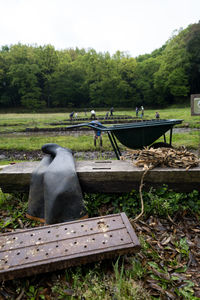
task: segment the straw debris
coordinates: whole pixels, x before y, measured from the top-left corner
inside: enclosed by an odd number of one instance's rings
[[[184,168],[187,170],[193,167],[197,167],[200,161],[198,157],[195,154],[188,151],[184,149],[179,150],[170,148],[160,148],[156,149],[152,148],[145,148],[142,150],[128,150],[128,152],[127,156],[120,158],[123,159],[131,159],[134,163],[136,166],[145,168],[144,169],[144,170],[148,169],[152,169],[159,166],[162,167],[180,168]]]

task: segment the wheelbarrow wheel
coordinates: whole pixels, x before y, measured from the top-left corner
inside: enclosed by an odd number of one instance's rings
[[[163,147],[166,148],[173,148],[173,146],[167,143],[163,142],[157,142],[159,143],[155,143],[152,145],[150,146],[155,149]]]

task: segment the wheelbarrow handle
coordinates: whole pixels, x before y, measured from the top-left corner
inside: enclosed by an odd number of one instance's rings
[[[69,129],[83,127],[89,127],[95,130],[106,131],[108,131],[108,128],[102,125],[95,124],[89,123],[83,123],[81,124],[74,125],[70,126],[67,126],[67,129]]]
[[[80,124],[68,126],[65,128],[70,129],[75,128],[84,127],[85,125],[85,127],[89,126],[89,123],[82,123]]]

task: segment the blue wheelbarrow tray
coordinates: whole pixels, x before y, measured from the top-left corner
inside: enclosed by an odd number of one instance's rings
[[[169,144],[172,145],[172,131],[173,127],[177,124],[181,124],[183,120],[177,119],[170,119],[166,120],[150,120],[123,124],[119,124],[110,126],[105,126],[101,124],[97,123],[84,123],[68,127],[66,128],[71,128],[87,126],[95,130],[99,130],[107,133],[110,140],[112,146],[118,159],[121,154],[115,138],[125,146],[131,149],[140,149],[146,146],[150,146],[158,139],[163,135],[164,137],[164,142],[166,143],[165,133],[170,129],[170,139]]]

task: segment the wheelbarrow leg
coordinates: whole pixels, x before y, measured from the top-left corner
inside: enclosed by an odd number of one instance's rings
[[[171,127],[170,130],[170,140],[169,143],[171,147],[172,145],[172,135],[173,127]]]
[[[102,135],[101,137],[100,135],[100,147],[104,146],[103,145]]]
[[[96,148],[96,136],[94,136],[94,145]]]
[[[114,134],[111,132],[112,140],[113,138],[114,143],[119,155],[121,156],[121,153],[116,141]]]
[[[119,161],[120,159],[120,158],[116,148],[113,142],[112,137],[109,131],[107,133],[112,146],[116,156]]]

